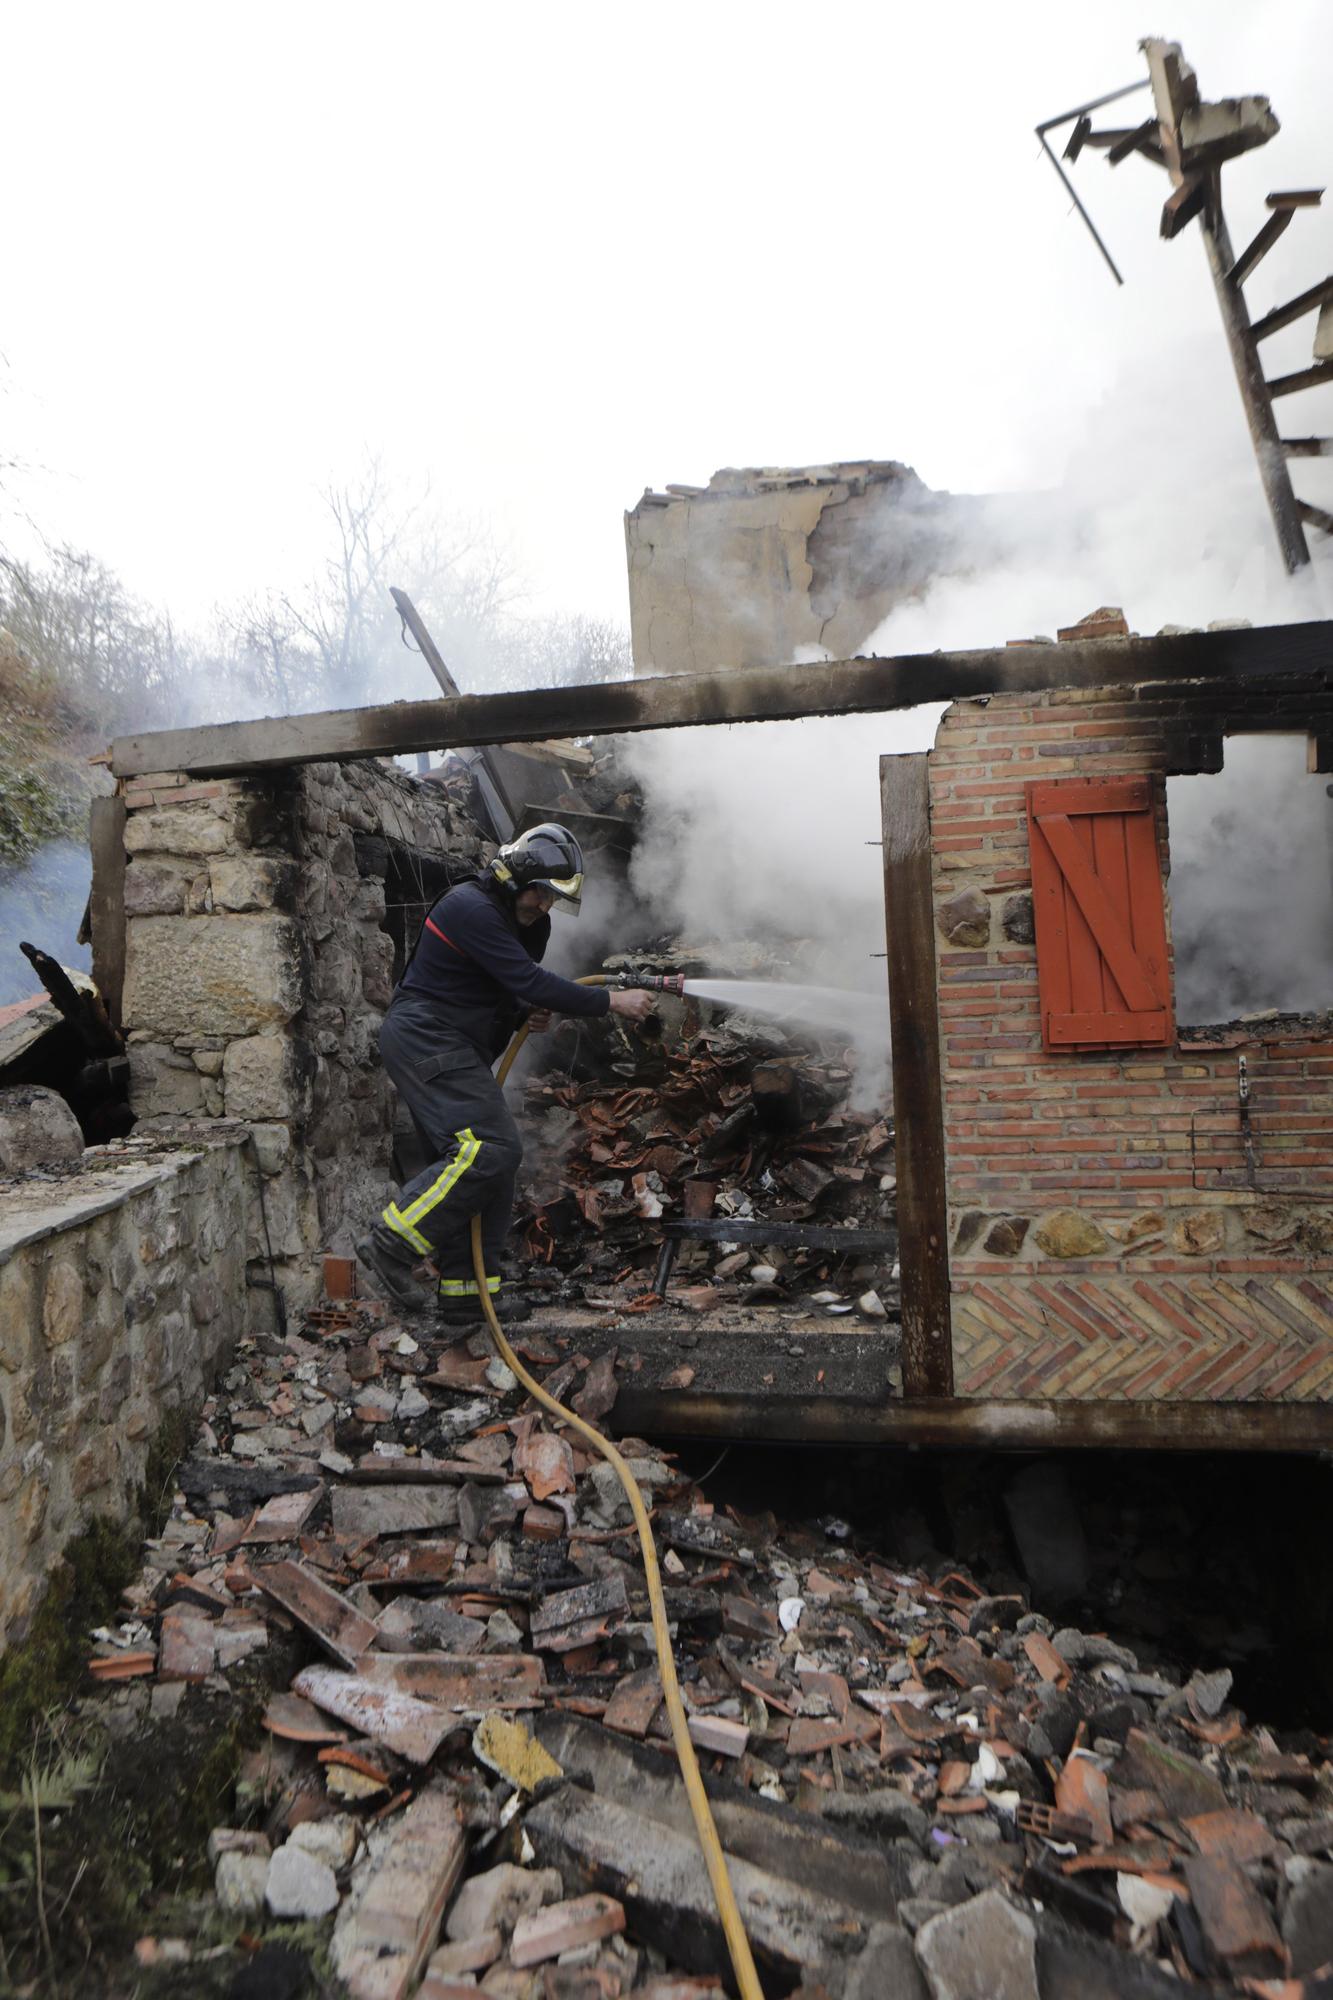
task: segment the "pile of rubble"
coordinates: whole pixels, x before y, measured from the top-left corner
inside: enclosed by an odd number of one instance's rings
[[[590,1298],[638,1311],[657,1306],[673,1266],[679,1278],[669,1302],[691,1311],[812,1300],[826,1310],[882,1319],[893,1274],[895,1191],[892,1117],[853,1106],[855,1058],[839,1041],[789,1033],[776,1024],[664,997],[648,1034],[620,1021],[567,1023],[557,1030],[544,1068],[528,1077],[524,1094],[527,1166],[515,1231],[531,1278],[552,1300]],[[885,1242],[846,1265],[826,1247],[801,1248],[802,1224],[878,1232]],[[662,1264],[663,1232],[682,1219],[692,1227],[677,1260]],[[692,968],[696,954],[660,944],[651,961],[672,971]],[[740,1242],[728,1235],[727,1224],[741,1223]],[[761,1240],[760,1222],[775,1227]]]
[[[182,1705],[226,1702],[239,1664],[272,1664],[262,1740],[241,1766],[233,1823],[211,1837],[217,1903],[242,1937],[275,1920],[327,1920],[335,1971],[356,2000],[455,2000],[478,1987],[505,2000],[685,2000],[729,1976],[725,1951],[667,1735],[640,1556],[613,1470],[531,1405],[482,1337],[450,1349],[359,1304],[322,1307],[298,1335],[249,1341],[214,1401],[121,1623],[100,1633],[89,1671],[145,1743]],[[957,1570],[934,1575],[855,1548],[841,1522],[807,1530],[714,1508],[666,1455],[632,1439],[622,1445],[653,1511],[685,1704],[766,1990],[946,1996],[1164,1995],[1194,1980],[1206,1991],[1313,1997],[1333,1961],[1333,1768],[1325,1753],[1293,1752],[1230,1706],[1227,1671],[1180,1677],[1101,1635],[1056,1628],[1016,1594],[991,1596]],[[547,1370],[547,1386],[597,1423],[617,1395],[611,1362],[567,1354]],[[190,1940],[159,1936],[140,1943],[146,1965],[189,1957]]]

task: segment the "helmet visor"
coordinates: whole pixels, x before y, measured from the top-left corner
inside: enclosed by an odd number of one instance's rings
[[[581,871],[564,878],[548,877],[537,879],[532,886],[547,889],[573,913],[577,913],[581,905],[581,897],[584,878]]]

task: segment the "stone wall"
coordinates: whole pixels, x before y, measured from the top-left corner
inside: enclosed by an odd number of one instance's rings
[[[961,1394],[994,1397],[1249,1400],[1333,1400],[1333,1041],[1295,1023],[1235,1022],[1217,1034],[1185,1030],[1168,1048],[1045,1051],[1042,1041],[1025,796],[1027,782],[1074,776],[1147,775],[1156,795],[1159,857],[1169,919],[1169,847],[1164,778],[1170,773],[1221,769],[1223,733],[1266,728],[1309,733],[1320,766],[1332,747],[1333,701],[1290,682],[1126,688],[993,696],[954,704],[943,718],[929,764],[956,1383]],[[1238,1057],[1246,1056],[1252,1129],[1260,1138],[1258,1165],[1248,1161],[1238,1099]]]
[[[441,788],[374,761],[294,767],[272,777],[198,782],[168,771],[134,779],[125,796],[127,958],[123,1013],[132,1066],[131,1101],[141,1121],[180,1115],[244,1120],[264,1175],[268,1229],[280,1281],[293,1308],[309,1302],[316,1279],[315,1250],[347,1247],[354,1229],[383,1203],[389,1176],[392,1093],[378,1062],[377,1030],[392,989],[396,933],[414,933],[422,908],[450,881],[474,872],[484,852],[473,820]],[[264,1256],[263,1218],[252,1195],[247,1216],[247,1256]],[[388,908],[386,878],[396,904],[415,897],[411,912]]]
[[[270,1312],[262,1293],[247,1294],[244,1250],[246,1163],[243,1127],[217,1122],[202,1141],[197,1130],[89,1150],[78,1166],[0,1182],[0,1649],[22,1635],[55,1557],[92,1514],[123,1518],[143,1478],[150,1443],[170,1408],[202,1401],[216,1370],[246,1329],[248,1297]]]
[[[855,656],[888,613],[944,573],[980,565],[1033,509],[1031,500],[1006,503],[934,492],[909,468],[894,462],[866,461],[796,469],[729,469],[715,473],[705,489],[671,485],[664,494],[650,492],[625,516],[633,655],[636,673],[675,673],[732,667],[784,665],[803,658]]]

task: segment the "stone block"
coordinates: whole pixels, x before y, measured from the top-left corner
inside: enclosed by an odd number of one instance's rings
[[[916,1935],[916,1951],[933,2000],[1039,2000],[1035,1950],[1036,1932],[1031,1917],[1011,1904],[1000,1890],[992,1889],[929,1920]]]
[[[1046,1217],[1035,1231],[1035,1240],[1046,1255],[1062,1259],[1084,1258],[1103,1254],[1108,1248],[1107,1238],[1093,1221],[1074,1210],[1065,1209]]]
[[[998,1217],[992,1224],[984,1240],[983,1249],[991,1256],[1015,1257],[1020,1253],[1030,1226],[1029,1217]]]
[[[73,1497],[77,1500],[108,1485],[114,1478],[118,1469],[119,1457],[114,1432],[106,1431],[98,1434],[75,1456],[70,1475],[70,1486]]]
[[[291,919],[270,915],[234,915],[197,918],[163,916],[137,918],[127,925],[127,967],[123,1017],[129,1027],[170,1041],[187,1033],[201,1037],[254,1035],[290,1020],[302,1004],[301,949],[299,931]]]
[[[47,1272],[44,1286],[42,1320],[44,1337],[48,1347],[57,1347],[76,1339],[82,1333],[88,1304],[82,1270],[72,1256],[56,1256]]]
[[[21,1252],[0,1265],[0,1371],[12,1373],[24,1367],[31,1360],[32,1334],[38,1318],[36,1262],[32,1255]]]
[[[125,849],[130,856],[149,853],[196,857],[217,855],[225,852],[231,842],[231,834],[225,822],[206,808],[182,807],[135,813],[128,817],[125,829]]]
[[[1007,896],[1001,908],[1001,927],[1006,940],[1016,944],[1031,945],[1035,940],[1033,900],[1030,892]]]
[[[1184,1254],[1202,1256],[1217,1254],[1224,1248],[1226,1239],[1226,1218],[1223,1210],[1200,1210],[1180,1217],[1171,1226],[1171,1239],[1174,1247]]]
[[[286,1121],[299,1116],[304,1109],[304,1094],[296,1074],[295,1053],[291,1037],[260,1034],[231,1041],[224,1054],[222,1079],[227,1116],[249,1120]]]
[[[255,1152],[261,1172],[270,1177],[282,1171],[291,1153],[291,1135],[289,1127],[285,1123],[273,1122],[254,1122],[250,1127],[255,1143]]]
[[[178,914],[184,911],[191,871],[168,861],[142,859],[127,867],[125,883],[125,913],[127,917]]]
[[[936,918],[938,929],[948,943],[963,948],[975,949],[985,947],[990,941],[990,906],[988,898],[978,889],[964,889],[942,901],[937,907]]]
[[[203,1080],[191,1057],[161,1043],[136,1043],[129,1046],[131,1104],[139,1117],[199,1115],[203,1107]]]
[[[85,1146],[79,1124],[68,1104],[56,1091],[37,1085],[16,1085],[0,1090],[0,1173],[16,1175],[36,1169],[80,1160]]]
[[[265,856],[244,855],[213,860],[208,869],[214,909],[235,912],[260,911],[276,907],[289,908],[294,895],[297,871],[295,862]]]

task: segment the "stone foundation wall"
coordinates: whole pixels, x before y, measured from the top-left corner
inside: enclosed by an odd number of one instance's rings
[[[295,767],[274,777],[196,782],[167,771],[134,779],[125,796],[127,959],[123,1012],[132,1066],[132,1103],[142,1122],[173,1116],[240,1119],[250,1126],[265,1185],[268,1228],[280,1281],[293,1308],[310,1301],[317,1248],[346,1248],[353,1231],[385,1199],[391,1147],[392,1093],[378,1061],[377,1031],[391,993],[394,950],[385,895],[385,853],[397,856],[392,879],[399,883],[433,856],[458,880],[475,870],[487,851],[471,818],[439,788],[375,761]],[[264,1255],[262,1217],[253,1194],[247,1204],[246,1253],[252,1261]]]
[[[1333,702],[1306,688],[1253,682],[1227,688],[1154,686],[996,696],[953,704],[941,723],[929,767],[956,1386],[961,1394],[1003,1398],[1333,1400],[1333,1040],[1253,1020],[1208,1037],[1187,1031],[1166,1048],[1044,1049],[1042,1035],[1024,786],[1037,779],[1147,775],[1155,791],[1160,869],[1170,918],[1166,775],[1222,767],[1222,732],[1278,728],[1310,734],[1320,763],[1333,726]],[[1249,1117],[1261,1141],[1256,1164],[1248,1160],[1238,1090],[1238,1058],[1247,1059]]]
[[[243,1128],[219,1124],[204,1141],[187,1133],[88,1151],[78,1167],[0,1182],[0,1649],[22,1636],[55,1557],[93,1514],[123,1519],[143,1478],[150,1443],[169,1409],[199,1401],[247,1325],[247,1301],[269,1312],[263,1293],[247,1292],[244,1248],[246,1163]]]

